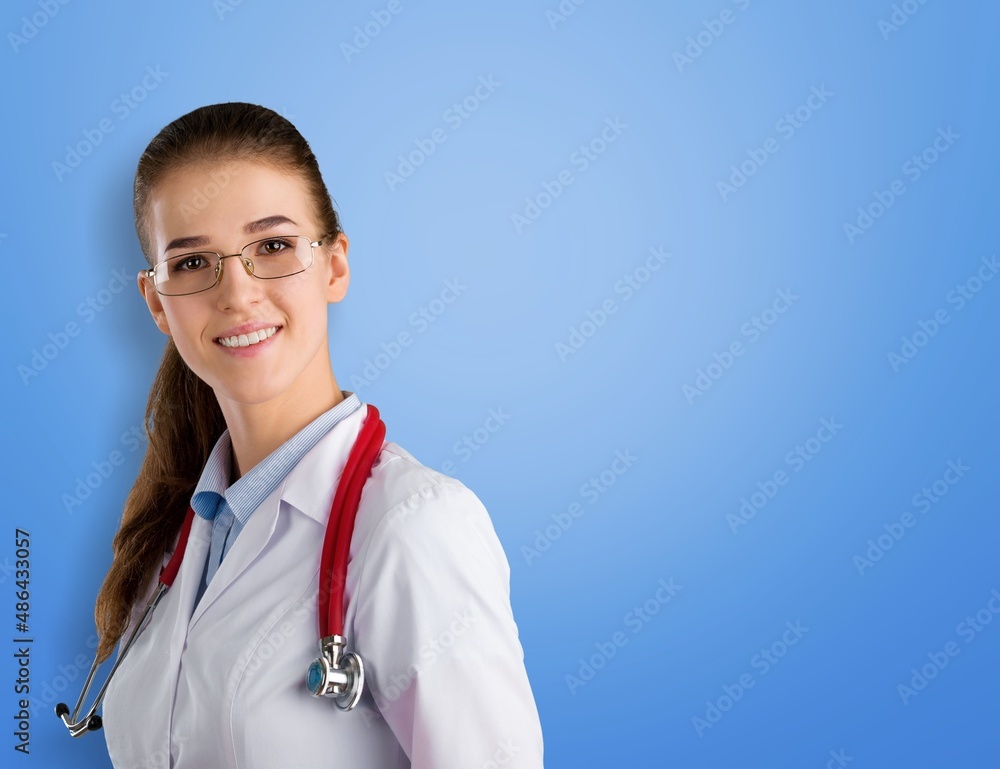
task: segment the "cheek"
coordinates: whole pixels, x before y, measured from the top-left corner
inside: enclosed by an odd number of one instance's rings
[[[179,307],[173,302],[168,303],[164,302],[163,306],[164,312],[172,334],[176,336],[186,336],[187,327],[191,313],[184,310],[189,310],[190,308]]]
[[[193,355],[198,345],[202,342],[198,329],[204,328],[204,324],[198,325],[196,308],[187,306],[180,308],[164,304],[164,309],[174,343],[185,362],[193,369],[192,362]]]
[[[300,329],[307,333],[318,325],[323,326],[326,322],[328,305],[323,286],[302,276],[287,277],[288,282],[272,295],[273,303],[283,311],[292,323],[297,323]],[[304,277],[299,282],[294,279],[300,277]]]

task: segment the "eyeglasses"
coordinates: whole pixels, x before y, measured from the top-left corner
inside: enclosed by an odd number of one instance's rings
[[[302,272],[313,264],[313,248],[322,245],[327,235],[315,241],[301,235],[267,237],[248,244],[237,254],[225,255],[209,251],[190,252],[166,259],[143,271],[146,276],[152,279],[156,290],[160,295],[175,296],[197,293],[213,288],[221,279],[224,259],[239,256],[247,274],[260,279],[274,279],[286,277]]]

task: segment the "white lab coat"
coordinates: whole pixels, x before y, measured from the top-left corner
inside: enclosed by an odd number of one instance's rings
[[[509,565],[484,505],[462,482],[424,466],[394,442],[386,440],[362,495],[351,542],[345,593],[347,649],[362,656],[366,675],[364,694],[356,709],[343,713],[330,698],[312,698],[304,684],[307,667],[319,654],[317,599],[321,545],[335,489],[368,408],[364,404],[318,441],[251,517],[192,612],[210,543],[211,523],[195,515],[180,571],[113,678],[102,707],[109,754],[116,769],[332,769],[450,769],[537,769],[542,766],[543,746],[541,729],[509,600]],[[134,624],[146,600],[133,611]]]

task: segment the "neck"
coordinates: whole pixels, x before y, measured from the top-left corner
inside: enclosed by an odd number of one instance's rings
[[[248,404],[221,399],[220,404],[230,435],[233,451],[230,484],[235,482],[321,414],[339,404],[344,397],[331,370],[327,379],[302,398],[302,393],[290,391],[279,397],[262,403]]]

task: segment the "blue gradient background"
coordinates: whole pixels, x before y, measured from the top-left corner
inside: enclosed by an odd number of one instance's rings
[[[0,13],[4,94],[0,257],[9,283],[1,310],[6,418],[1,603],[13,639],[15,525],[31,532],[32,741],[30,757],[12,756],[15,665],[3,651],[3,765],[109,767],[102,735],[72,741],[52,712],[56,691],[93,651],[93,599],[111,560],[110,542],[143,453],[123,444],[122,433],[139,424],[163,344],[131,277],[143,265],[131,220],[131,178],[143,147],[164,124],[199,105],[248,100],[283,111],[312,143],[351,240],[352,289],[330,312],[331,354],[340,385],[379,407],[393,438],[427,464],[459,477],[484,500],[510,560],[512,601],[544,730],[547,766],[808,767],[838,766],[875,767],[997,767],[997,622],[968,638],[959,623],[989,605],[997,574],[997,369],[1000,280],[986,282],[961,311],[946,297],[997,252],[996,4],[909,1],[907,22],[883,33],[894,4],[585,2],[559,23],[546,18],[558,2],[407,3],[363,49],[346,56],[342,47],[388,3],[262,2],[68,3],[25,43],[12,40],[42,4],[15,0]],[[907,189],[853,244],[843,228],[898,177]],[[961,652],[905,705],[897,688],[950,641]],[[733,529],[727,518],[780,468],[791,480],[745,525]],[[908,510],[917,523],[862,575],[854,559]],[[106,117],[115,127],[78,167],[58,179],[52,165]],[[894,368],[888,357],[942,307],[951,317],[911,360]],[[520,232],[511,219],[565,168],[574,181]],[[117,448],[126,461],[69,513],[63,498]],[[725,200],[716,187],[771,136],[780,148]],[[448,138],[393,190],[384,177],[438,127]],[[784,457],[816,434],[824,417],[844,425],[798,473]],[[799,297],[754,344],[740,329],[770,306],[780,288]],[[627,127],[584,171],[570,157],[617,116]],[[672,256],[627,301],[615,286],[660,246]],[[765,675],[751,661],[797,620],[808,630]],[[950,126],[959,137],[915,182],[902,167]],[[737,340],[745,351],[697,398],[682,390]],[[71,320],[82,330],[34,377],[19,371]],[[971,468],[924,514],[912,499],[942,477],[951,459]],[[449,278],[467,287],[423,332],[409,318],[439,296]],[[453,104],[473,95],[481,75],[501,84],[457,128],[444,117]],[[789,138],[775,124],[805,103],[813,86],[833,93]],[[113,102],[141,83],[147,66],[168,73],[124,119]],[[414,339],[372,382],[356,379],[401,330]],[[695,724],[747,672],[755,683],[708,729]],[[725,10],[733,19],[689,65],[674,59]],[[567,681],[617,633],[627,640],[581,687]],[[609,298],[618,310],[599,327],[580,325]],[[87,323],[76,307],[99,295],[112,300]],[[511,415],[499,431],[480,433],[492,407]],[[131,276],[124,293],[102,295],[117,268]],[[682,588],[664,605],[655,599],[659,581],[671,579]],[[592,332],[572,355],[558,355],[573,330]],[[637,458],[625,472],[607,474],[619,449]],[[582,489],[603,472],[616,481],[596,496]],[[633,610],[646,602],[658,612],[639,623]],[[82,673],[58,698],[75,701]],[[455,450],[468,435],[477,451]]]

